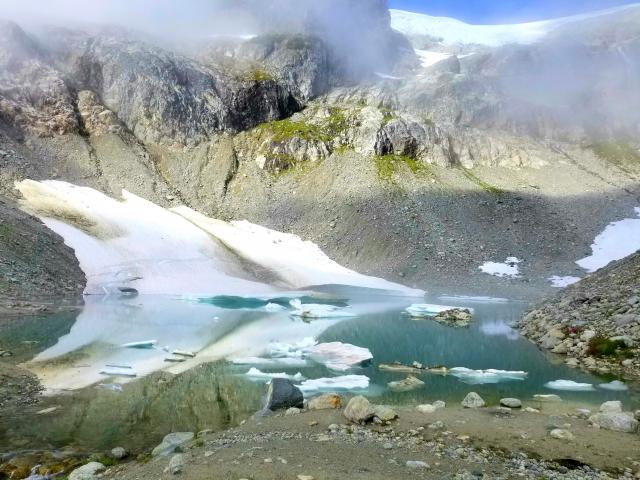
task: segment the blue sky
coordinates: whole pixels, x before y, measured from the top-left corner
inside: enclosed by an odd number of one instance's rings
[[[403,9],[432,15],[453,17],[471,23],[506,23],[539,20],[580,13],[633,3],[638,0],[389,0],[390,8]]]

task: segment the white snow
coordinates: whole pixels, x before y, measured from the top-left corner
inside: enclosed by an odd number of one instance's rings
[[[403,80],[403,78],[401,77],[394,76],[392,75],[379,72],[374,72],[376,76],[377,76],[382,79],[397,80]]]
[[[598,385],[598,389],[599,388],[612,391],[628,391],[628,387],[622,382],[618,380],[615,380],[608,383],[603,383]]]
[[[294,381],[299,382],[304,380],[304,376],[299,372],[294,375],[290,375],[284,372],[278,373],[273,373],[263,372],[256,368],[252,368],[244,374],[249,377],[253,380],[261,381],[265,381],[265,383],[274,378],[281,378],[288,379]]]
[[[528,44],[535,43],[543,39],[546,35],[562,25],[619,11],[635,6],[633,4],[621,7],[585,14],[549,20],[517,24],[495,25],[472,25],[453,18],[432,16],[394,9],[390,10],[392,28],[406,35],[427,35],[441,40],[443,44],[449,45],[460,44],[476,44],[490,46],[499,46],[511,43]]]
[[[504,263],[492,262],[486,262],[478,268],[483,272],[495,276],[503,278],[515,278],[519,277],[519,269],[518,265],[522,261],[515,257],[508,257]]]
[[[457,309],[468,309],[472,314],[474,310],[467,307],[458,307],[442,305],[432,304],[413,304],[405,309],[405,310],[411,317],[416,318],[425,318],[431,316],[435,316],[440,313],[450,310]]]
[[[549,389],[555,390],[570,391],[593,391],[595,390],[592,384],[584,383],[580,383],[570,380],[556,380],[545,383],[545,387]]]
[[[416,49],[415,52],[418,56],[420,60],[422,68],[427,68],[432,66],[452,56],[451,54],[447,53],[432,51]]]
[[[580,277],[570,276],[553,276],[548,278],[554,288],[564,288],[568,286],[577,283],[582,279]]]
[[[67,244],[73,248],[87,279],[86,294],[100,294],[119,293],[118,287],[134,288],[141,294],[232,295],[266,294],[277,289],[299,289],[310,286],[334,284],[380,289],[402,295],[421,296],[424,292],[361,274],[345,268],[330,259],[313,243],[304,241],[294,235],[277,232],[245,221],[226,222],[209,218],[183,206],[168,210],[123,190],[121,201],[111,198],[95,190],[59,181],[37,182],[26,179],[15,186],[23,194],[22,208],[38,217],[50,228],[62,236]],[[269,272],[265,277],[280,279],[277,285],[249,273],[257,271]]]
[[[449,374],[458,378],[462,381],[468,384],[493,384],[505,381],[510,381],[514,380],[521,381],[527,377],[528,373],[523,371],[509,371],[492,369],[482,370],[475,370],[463,367],[457,367],[449,369]]]
[[[632,218],[628,218],[608,225],[603,232],[596,237],[592,246],[592,255],[575,262],[581,267],[585,269],[589,272],[594,272],[614,261],[622,259],[640,250],[640,218]],[[640,217],[640,206],[633,210]]]
[[[330,391],[342,391],[363,390],[368,388],[370,380],[367,376],[361,375],[343,375],[345,376],[330,377],[306,380],[299,385],[299,389],[303,392]]]

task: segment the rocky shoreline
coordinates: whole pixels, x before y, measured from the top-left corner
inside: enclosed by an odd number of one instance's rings
[[[545,350],[566,357],[565,362],[568,366],[581,368],[602,374],[612,374],[630,378],[640,378],[640,254],[635,254],[626,259],[616,262],[568,288],[562,294],[524,316],[519,325],[521,333]]]

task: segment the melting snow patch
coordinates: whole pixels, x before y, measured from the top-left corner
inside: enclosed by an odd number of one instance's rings
[[[581,267],[585,269],[589,272],[593,272],[607,265],[613,261],[619,260],[628,256],[640,250],[640,218],[628,218],[608,225],[603,232],[596,237],[592,246],[592,255],[575,262]],[[640,216],[640,207],[633,209],[637,215]]]
[[[340,391],[363,390],[368,388],[370,380],[367,376],[361,375],[344,375],[346,376],[331,377],[307,380],[303,382],[299,387],[301,391],[305,392],[320,391]]]
[[[519,277],[519,269],[518,265],[522,261],[515,257],[508,257],[504,263],[490,262],[486,262],[478,268],[483,272],[498,277],[515,278]]]
[[[552,283],[552,287],[559,288],[564,288],[568,286],[577,283],[582,279],[580,277],[570,276],[553,276],[547,279]]]
[[[602,389],[613,391],[626,391],[629,389],[628,388],[623,382],[616,380],[613,381],[608,383],[599,384],[598,387]]]
[[[379,77],[379,78],[393,80],[403,80],[403,78],[401,77],[394,76],[387,74],[379,72],[375,72],[375,75]]]
[[[482,370],[475,370],[463,367],[456,367],[449,370],[449,374],[458,378],[465,383],[470,384],[493,384],[505,381],[510,381],[517,380],[522,381],[527,377],[528,373],[523,371],[508,371],[492,369]]]
[[[574,381],[568,380],[558,380],[547,382],[544,386],[549,389],[555,390],[570,391],[593,391],[595,390],[592,384],[584,383],[579,383]]]
[[[283,372],[281,373],[273,373],[263,372],[256,368],[251,368],[245,375],[249,377],[253,380],[264,381],[268,381],[274,378],[282,378],[287,379],[299,382],[305,379],[304,378],[303,375],[299,372],[294,375],[290,375]]]

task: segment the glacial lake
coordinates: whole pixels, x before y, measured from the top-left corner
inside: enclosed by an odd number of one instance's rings
[[[38,374],[48,393],[38,405],[2,412],[0,419],[0,453],[39,449],[97,450],[123,446],[135,452],[153,447],[170,431],[218,430],[234,426],[262,408],[267,380],[247,377],[246,373],[253,367],[264,373],[284,373],[314,379],[351,375],[368,376],[369,387],[351,391],[371,397],[372,402],[391,405],[429,403],[439,399],[457,405],[468,392],[477,391],[491,406],[503,397],[516,397],[533,406],[532,395],[557,393],[565,400],[587,408],[607,400],[622,400],[627,409],[640,407],[640,387],[629,383],[629,391],[609,391],[598,386],[616,378],[598,377],[564,366],[563,358],[546,355],[508,326],[520,319],[528,304],[515,300],[428,295],[423,299],[372,294],[366,290],[338,288],[303,292],[287,292],[275,299],[136,297],[87,297],[80,312],[26,318],[0,333],[0,346],[17,352],[30,370]],[[418,374],[424,385],[412,391],[397,392],[390,389],[387,382],[403,380],[408,374],[380,370],[378,365],[399,362],[410,365],[415,360],[425,365],[528,372],[523,380],[506,380],[495,383],[479,383],[450,375]],[[292,352],[312,339],[319,343],[340,342],[368,349],[374,358],[368,363],[339,373],[296,353],[284,360],[273,353],[289,345]],[[414,320],[403,311],[412,303],[429,303],[469,307],[474,310],[474,320],[469,328],[452,328],[428,319]],[[334,305],[351,316],[311,319],[292,316],[289,299],[302,297],[302,302]],[[545,383],[561,379],[594,385],[594,391],[559,391],[546,388]],[[130,368],[136,378],[104,375],[108,365]],[[197,352],[195,357],[179,363],[166,362],[174,350]],[[157,340],[156,348],[122,348],[123,343]]]

